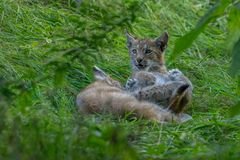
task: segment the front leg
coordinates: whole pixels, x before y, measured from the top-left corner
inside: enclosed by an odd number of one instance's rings
[[[176,82],[170,82],[163,85],[151,86],[140,89],[133,92],[132,95],[136,97],[137,99],[142,101],[143,100],[155,103],[164,106],[164,108],[168,108],[169,109],[175,113],[181,113],[186,107],[186,106],[191,99],[191,92],[187,89],[191,86],[182,82],[178,82],[174,81]]]
[[[125,87],[126,90],[132,92],[145,87],[152,86],[155,84],[156,80],[155,76],[152,73],[144,71],[141,71],[134,73],[132,77],[127,80]]]
[[[171,84],[167,84],[163,85],[157,85],[145,87],[141,89],[139,89],[133,92],[132,95],[133,95],[139,100],[143,100],[152,102],[158,104],[163,105],[166,109],[169,104],[169,98],[173,93],[176,87],[175,85]]]
[[[156,81],[156,78],[153,73],[148,72],[144,71],[140,71],[136,73],[132,76],[137,80],[138,84],[137,82],[138,86],[138,88],[142,88],[154,85]]]

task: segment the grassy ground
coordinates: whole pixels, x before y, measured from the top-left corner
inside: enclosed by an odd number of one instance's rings
[[[165,54],[167,58],[174,46],[174,42],[177,38],[193,28],[197,21],[212,4],[206,0],[200,0],[140,1],[125,0],[121,1],[107,0],[98,1],[92,0],[81,3],[59,0],[55,1],[45,0],[41,1],[33,0],[0,0],[0,82],[1,86],[0,103],[0,159],[185,159],[239,159],[240,118],[228,118],[228,108],[238,101],[237,84],[227,73],[230,62],[230,55],[226,54],[224,42],[226,35],[226,21],[225,17],[218,19],[216,23],[210,25],[207,29],[188,50],[173,61],[167,61],[168,67],[181,69],[192,81],[194,85],[194,97],[186,112],[193,116],[193,120],[184,124],[175,124],[161,125],[141,120],[127,120],[127,118],[117,118],[110,115],[96,115],[85,117],[76,112],[75,95],[92,80],[91,67],[95,64],[117,79],[125,82],[130,73],[129,58],[125,44],[124,27],[139,37],[150,37],[154,38],[160,35],[162,31],[167,30],[170,35],[170,42]]]

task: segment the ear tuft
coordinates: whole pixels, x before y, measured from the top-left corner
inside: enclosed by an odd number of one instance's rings
[[[93,73],[96,80],[104,80],[108,77],[107,76],[104,71],[99,68],[96,66],[94,66],[93,69]]]
[[[169,36],[167,32],[165,31],[160,37],[155,40],[157,46],[160,48],[162,52],[167,48],[168,40]]]
[[[127,40],[127,46],[128,48],[132,46],[133,41],[135,41],[134,35],[133,37],[125,28],[125,33]]]

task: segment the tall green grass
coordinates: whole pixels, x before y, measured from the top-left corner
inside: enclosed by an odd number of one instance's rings
[[[0,96],[0,118],[0,159],[185,159],[239,159],[240,121],[239,117],[228,118],[228,109],[239,100],[237,89],[237,82],[230,77],[227,71],[230,61],[230,55],[226,55],[224,42],[226,35],[226,21],[224,17],[213,23],[205,31],[186,52],[173,61],[167,61],[168,68],[179,68],[190,78],[194,86],[194,97],[186,112],[193,116],[193,120],[184,124],[171,124],[165,125],[155,124],[142,120],[129,120],[108,115],[101,115],[83,116],[78,113],[75,104],[76,94],[83,88],[92,81],[91,67],[97,65],[115,78],[124,83],[130,74],[129,56],[125,44],[124,28],[139,37],[156,38],[166,29],[171,37],[166,54],[167,59],[173,50],[175,40],[194,27],[199,18],[213,5],[208,1],[202,0],[139,1],[129,0],[118,1],[110,0],[92,0],[79,3],[70,0],[66,1],[60,0],[55,1],[19,0],[15,1],[3,0],[0,3]]]

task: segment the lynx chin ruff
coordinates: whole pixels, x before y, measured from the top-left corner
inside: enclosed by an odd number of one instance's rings
[[[109,113],[115,115],[123,115],[126,113],[130,113],[134,116],[138,118],[143,118],[159,122],[159,123],[176,121],[174,122],[183,122],[188,120],[188,116],[183,114],[179,115],[176,115],[164,108],[167,107],[159,106],[149,102],[137,100],[134,96],[127,92],[123,90],[119,82],[111,78],[107,75],[100,69],[98,67],[94,67],[93,69],[95,80],[93,83],[88,86],[78,94],[76,102],[80,112],[87,114],[90,113]],[[174,100],[171,102],[174,103]]]

